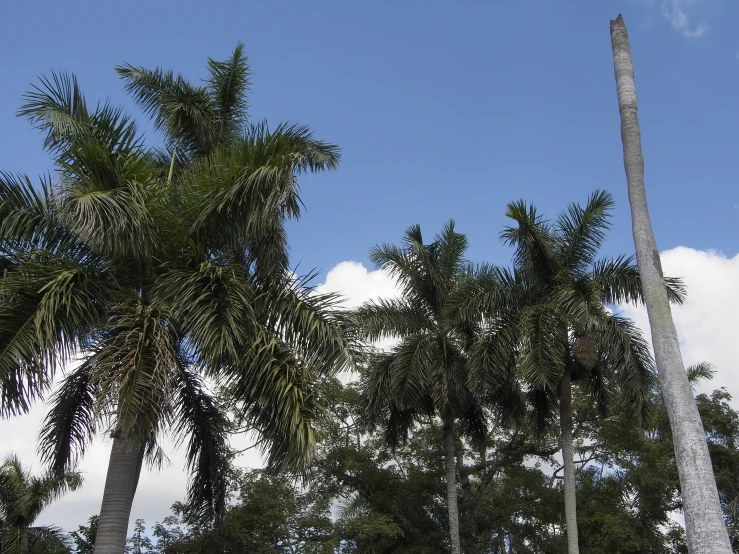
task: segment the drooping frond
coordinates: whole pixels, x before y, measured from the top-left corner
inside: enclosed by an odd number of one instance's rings
[[[265,455],[268,469],[272,471],[286,470],[306,474],[314,454],[316,442],[314,423],[323,413],[313,381],[314,369],[305,366],[295,359],[289,349],[278,339],[265,335],[254,342],[251,348],[245,352],[238,364],[224,369],[223,379],[230,397],[236,401],[235,409],[240,421],[256,431],[262,439],[260,447]]]
[[[228,431],[230,425],[225,414],[205,388],[199,377],[181,363],[175,375],[175,387],[177,391],[176,410],[174,415],[175,431],[179,436],[179,441],[187,443],[186,461],[191,474],[185,507],[188,521],[201,524],[214,520],[218,521],[225,515],[229,462]]]
[[[656,384],[656,377],[654,365],[649,346],[642,336],[641,332],[633,322],[617,315],[609,315],[603,322],[598,332],[602,363],[618,385],[622,401],[626,407],[630,409],[634,417],[641,418],[647,417],[651,409],[652,392]]]
[[[404,337],[402,341],[392,349],[393,359],[390,369],[391,386],[390,393],[393,400],[401,409],[411,408],[422,404],[436,386],[444,386],[443,382],[435,384],[434,379],[443,378],[436,370],[444,367],[444,360],[439,358],[439,346],[433,334],[427,333],[422,333]]]
[[[519,357],[519,365],[522,377],[536,388],[552,390],[556,390],[565,369],[568,337],[561,320],[554,311],[545,305],[535,305],[526,309],[521,317],[522,341]]]
[[[38,186],[34,186],[30,179],[23,175],[14,175],[0,171],[0,256],[9,255],[14,252],[39,248],[54,251],[63,248],[69,250],[76,247],[67,229],[60,220],[49,179],[41,179]]]
[[[237,360],[253,339],[257,323],[253,305],[257,296],[250,278],[242,269],[226,264],[220,264],[218,258],[208,261],[204,261],[194,267],[173,268],[160,278],[154,288],[154,295],[163,305],[167,305],[174,321],[178,321],[183,333],[187,335],[187,347],[203,366],[204,371],[216,373],[224,360]]]
[[[338,309],[342,298],[336,293],[320,293],[307,285],[313,275],[298,280],[286,275],[267,282],[264,287],[259,288],[259,295],[255,298],[254,305],[257,319],[269,330],[280,338],[300,360],[308,364],[315,370],[324,375],[332,375],[345,369],[349,369],[360,352],[360,346],[354,336],[354,331],[346,315]]]
[[[467,363],[468,369],[468,379],[470,388],[485,395],[494,390],[513,380],[513,376],[511,372],[515,370],[520,340],[519,329],[519,322],[515,313],[508,311],[503,311],[494,318],[489,318],[477,333],[469,350]]]
[[[0,284],[0,415],[12,415],[27,412],[31,402],[46,390],[57,367],[70,361],[77,350],[87,344],[100,319],[104,303],[114,286],[103,267],[95,267],[91,259],[83,260],[93,267],[86,267],[73,255],[66,257],[41,251],[18,257],[19,265],[4,272]]]
[[[111,315],[95,348],[95,353],[89,362],[95,366],[93,385],[100,389],[100,413],[115,414],[116,431],[124,436],[149,437],[170,420],[167,399],[171,398],[172,375],[178,364],[178,350],[177,339],[164,313],[160,312],[155,306],[142,303],[137,297],[120,303],[111,311]]]
[[[40,432],[39,447],[42,461],[55,473],[61,473],[76,465],[84,454],[98,427],[98,415],[95,410],[96,391],[92,383],[94,366],[88,359],[66,377],[50,401],[50,407]]]

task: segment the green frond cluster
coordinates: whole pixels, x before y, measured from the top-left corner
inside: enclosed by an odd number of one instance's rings
[[[34,551],[34,545],[62,545],[63,533],[56,527],[34,527],[34,523],[44,508],[67,491],[74,491],[82,485],[82,476],[74,471],[59,473],[50,473],[40,476],[32,475],[21,463],[17,456],[9,453],[0,464],[0,553],[5,554],[27,554]]]
[[[27,94],[19,113],[44,134],[44,145],[55,161],[55,176],[35,184],[26,176],[0,173],[0,417],[26,413],[34,401],[47,393],[57,369],[77,362],[52,397],[41,433],[40,452],[49,469],[60,475],[74,467],[97,432],[142,443],[142,451],[153,464],[164,459],[156,437],[170,429],[185,443],[191,476],[186,510],[193,521],[203,522],[224,513],[230,452],[227,439],[234,426],[229,413],[258,432],[272,467],[306,472],[315,448],[314,423],[324,414],[316,393],[317,381],[350,365],[360,351],[348,318],[337,310],[339,297],[314,292],[307,279],[294,279],[289,267],[286,220],[300,217],[299,175],[336,169],[341,156],[338,147],[315,138],[308,126],[284,123],[275,127],[247,121],[250,70],[241,44],[225,62],[208,60],[209,79],[197,86],[170,71],[124,65],[117,69],[128,91],[166,137],[167,151],[146,148],[131,117],[107,102],[90,109],[73,74],[52,73]]]

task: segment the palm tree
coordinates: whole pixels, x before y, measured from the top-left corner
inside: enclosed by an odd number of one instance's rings
[[[13,454],[6,456],[0,467],[0,553],[5,554],[28,554],[49,552],[54,547],[63,546],[61,531],[53,527],[33,527],[34,523],[45,507],[69,490],[74,491],[81,485],[82,479],[79,473],[72,471],[59,474],[47,474],[43,476],[34,476],[24,469],[18,457]]]
[[[633,66],[628,36],[623,18],[620,14],[610,25],[620,115],[625,168],[632,216],[632,225],[638,265],[640,272],[662,392],[673,432],[675,453],[684,505],[687,538],[690,552],[729,554],[731,548],[722,512],[704,430],[682,359],[676,332],[663,282],[660,258],[649,215],[644,184],[644,169]]]
[[[572,381],[581,382],[603,413],[617,392],[637,417],[648,409],[653,382],[652,362],[648,347],[635,325],[606,307],[623,302],[641,302],[639,273],[631,258],[596,259],[608,228],[613,199],[607,192],[597,191],[590,196],[585,208],[573,203],[553,224],[538,215],[534,206],[521,201],[509,204],[507,214],[517,224],[502,231],[503,241],[516,248],[513,271],[493,268],[476,280],[477,291],[466,291],[460,314],[471,308],[485,312],[495,331],[471,349],[470,376],[474,390],[484,390],[488,370],[514,353],[520,377],[530,386],[530,403],[542,422],[553,419],[558,407],[560,438],[564,470],[565,511],[569,553],[578,553],[571,391]],[[681,302],[683,293],[679,280],[666,279],[667,289],[673,301]]]
[[[182,76],[161,68],[150,69],[130,64],[123,64],[115,68],[125,84],[125,88],[149,117],[153,119],[156,129],[165,132],[166,151],[157,151],[162,160],[169,161],[170,168],[182,167],[195,158],[210,155],[220,147],[228,145],[242,137],[246,125],[251,73],[243,44],[238,44],[230,57],[224,61],[216,61],[209,58],[207,62],[208,76],[203,85],[194,85]]]
[[[470,264],[463,258],[467,247],[467,237],[456,232],[451,220],[428,246],[424,244],[420,226],[407,228],[402,247],[391,245],[376,246],[369,255],[377,267],[386,271],[397,280],[401,290],[399,299],[371,301],[356,310],[353,315],[362,335],[370,342],[394,337],[400,342],[388,352],[373,354],[361,379],[366,413],[371,424],[381,423],[385,426],[389,442],[393,445],[404,439],[414,423],[425,417],[440,417],[443,423],[443,441],[451,549],[454,554],[461,553],[455,458],[455,423],[459,422],[464,432],[480,444],[486,436],[486,418],[479,398],[468,389],[467,349],[476,331],[475,324],[458,324],[450,317],[458,288],[471,276]]]
[[[28,178],[3,174],[0,183],[0,252],[4,271],[0,285],[3,344],[0,356],[3,413],[25,412],[31,399],[46,389],[55,369],[75,358],[80,362],[55,394],[41,436],[41,451],[54,472],[62,472],[75,463],[96,433],[107,429],[113,442],[95,547],[95,553],[122,553],[132,503],[143,460],[158,458],[157,436],[168,428],[187,442],[187,462],[192,474],[188,494],[188,510],[194,520],[219,517],[225,509],[228,422],[224,407],[261,434],[269,467],[305,470],[316,445],[312,423],[319,413],[313,383],[317,374],[342,367],[349,353],[342,320],[332,312],[336,297],[316,294],[287,272],[284,220],[299,216],[298,175],[337,167],[338,147],[316,140],[305,126],[280,125],[272,132],[265,124],[248,127],[237,141],[194,159],[173,179],[162,176],[157,156],[143,146],[132,119],[106,103],[90,111],[74,77],[56,73],[29,94],[20,112],[46,134],[46,148],[54,155],[59,181],[35,189]],[[212,378],[227,390],[233,405],[221,406],[203,385],[202,376]]]

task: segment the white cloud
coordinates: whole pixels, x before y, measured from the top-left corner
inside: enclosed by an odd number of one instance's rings
[[[343,306],[347,308],[354,308],[371,299],[396,297],[400,294],[396,284],[387,272],[381,270],[369,271],[359,262],[345,261],[338,264],[327,273],[325,282],[316,287],[319,292],[331,292],[338,293],[344,297]]]
[[[706,33],[709,29],[708,25],[702,22],[696,26],[692,25],[686,10],[698,0],[663,0],[661,4],[662,15],[669,21],[674,29],[680,32],[687,38],[697,38]]]
[[[687,288],[687,299],[683,306],[672,306],[673,317],[677,329],[684,363],[688,366],[704,361],[712,363],[717,372],[714,379],[699,386],[697,392],[709,392],[719,387],[725,387],[734,395],[733,406],[739,409],[739,340],[737,336],[737,316],[739,309],[739,253],[731,259],[716,251],[700,251],[684,247],[679,247],[662,253],[661,258],[665,275],[682,278]],[[648,320],[645,307],[624,306],[622,311],[643,329],[646,338],[650,337]]]

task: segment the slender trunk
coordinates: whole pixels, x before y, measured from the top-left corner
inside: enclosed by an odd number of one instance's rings
[[[455,449],[454,438],[454,419],[450,417],[445,419],[444,424],[444,438],[445,468],[448,510],[450,537],[452,549],[452,554],[461,554],[461,546],[459,532],[459,518],[456,479]]]
[[[144,451],[142,441],[135,439],[114,438],[112,447],[94,548],[94,554],[123,554],[125,547],[127,531],[132,504],[141,469]]]
[[[499,542],[500,550],[501,554],[506,554],[506,552],[505,535],[503,529],[501,529],[499,533]]]
[[[610,25],[620,115],[625,169],[632,216],[632,227],[643,293],[649,318],[653,345],[662,391],[672,430],[677,467],[681,486],[689,551],[696,554],[729,554],[731,549],[721,509],[705,434],[684,366],[665,288],[660,259],[649,215],[644,184],[644,162],[642,154],[640,130],[637,113],[637,100],[629,41],[623,18],[620,14]]]
[[[565,515],[568,550],[569,554],[579,554],[576,507],[576,487],[574,467],[574,453],[572,431],[571,373],[569,367],[565,372],[560,385],[560,431],[564,473],[564,485]]]

